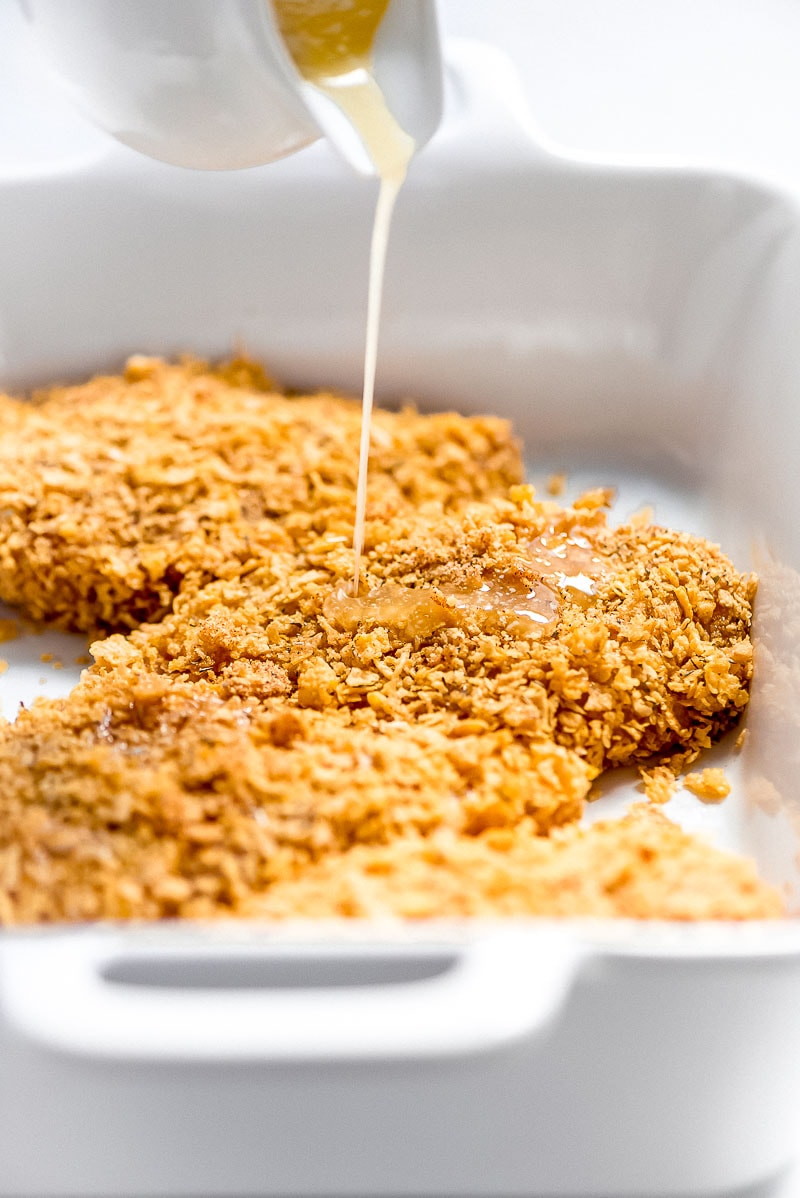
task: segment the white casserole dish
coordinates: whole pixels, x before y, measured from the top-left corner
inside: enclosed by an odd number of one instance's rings
[[[407,928],[254,927],[46,930],[0,937],[0,1195],[511,1194],[701,1194],[748,1185],[776,1171],[791,1155],[800,1095],[800,926],[794,921],[768,926],[535,923]],[[747,181],[695,173],[623,171],[562,161],[539,149],[503,60],[467,45],[455,52],[449,114],[441,134],[415,166],[392,232],[380,365],[381,395],[511,416],[538,469],[567,469],[575,482],[620,483],[620,512],[652,501],[661,520],[720,540],[739,566],[760,569],[757,676],[744,751],[716,750],[735,786],[721,809],[676,799],[675,817],[756,858],[763,874],[800,901],[795,760],[800,739],[800,538],[793,512],[798,501],[800,211],[786,199]],[[279,165],[240,174],[194,174],[147,161],[111,143],[89,140],[86,151],[0,162],[0,381],[9,391],[118,366],[129,352],[226,354],[239,339],[288,384],[358,386],[364,326],[366,259],[372,192],[319,147]],[[42,666],[40,653],[55,649],[69,662],[80,647],[48,634],[2,646],[12,665],[0,682],[5,715],[38,688],[52,694],[71,679]],[[621,776],[592,812],[606,814],[635,795],[634,782]]]

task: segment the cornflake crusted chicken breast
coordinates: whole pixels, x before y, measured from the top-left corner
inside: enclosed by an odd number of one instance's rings
[[[131,358],[122,377],[98,377],[85,384],[42,391],[29,401],[0,396],[0,600],[22,607],[30,617],[77,630],[124,629],[165,615],[181,588],[237,574],[273,547],[291,548],[322,532],[352,536],[361,404],[329,393],[287,398],[251,363],[240,359],[214,370],[194,359],[174,366],[155,358]],[[409,409],[375,414],[370,459],[370,510],[390,513],[408,507],[435,515],[502,492],[522,477],[519,449],[505,420],[442,414],[424,417]]]
[[[254,367],[240,363],[219,370],[136,359],[124,380],[97,379],[82,390],[93,411],[82,442],[79,422],[69,422],[78,478],[90,458],[97,482],[71,496],[61,473],[27,506],[10,504],[0,579],[28,612],[78,623],[125,627],[146,615],[150,623],[94,644],[95,663],[65,701],[39,701],[0,736],[0,919],[8,924],[103,918],[348,916],[587,915],[688,919],[773,917],[783,909],[779,895],[757,878],[753,866],[685,834],[651,806],[587,828],[578,824],[592,779],[615,765],[682,767],[734,723],[746,704],[753,662],[749,631],[754,584],[709,543],[638,520],[614,529],[607,524],[608,492],[595,491],[565,508],[514,482],[520,464],[508,428],[500,421],[380,414],[361,594],[350,596],[352,500],[358,412],[339,398],[289,399],[268,391]],[[46,429],[61,447],[75,390],[53,393],[36,407],[35,453],[45,454]],[[150,519],[171,487],[140,481],[162,452],[182,465],[172,512]],[[139,402],[125,440],[126,412],[116,415],[112,454],[101,457],[100,409],[116,394]],[[48,554],[62,562],[37,602],[26,598]],[[66,532],[77,514],[95,538],[83,537],[72,561]],[[143,585],[140,567],[152,545],[159,550],[152,592]],[[96,583],[117,553],[129,564],[104,591]],[[27,419],[16,401],[6,401],[22,442]],[[244,495],[257,474],[259,503],[244,517]],[[184,536],[179,495],[191,515]],[[234,476],[218,483],[223,461]],[[215,483],[203,491],[210,462]]]

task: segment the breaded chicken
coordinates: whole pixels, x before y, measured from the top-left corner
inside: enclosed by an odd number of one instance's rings
[[[356,844],[392,844],[396,837],[425,836],[442,827],[468,839],[491,827],[513,828],[524,820],[540,832],[579,817],[589,783],[587,766],[574,754],[551,743],[499,732],[452,738],[437,729],[408,722],[371,727],[352,725],[346,712],[320,714],[275,703],[267,709],[216,696],[208,686],[160,677],[113,679],[88,673],[66,701],[39,701],[0,736],[0,922],[10,924],[57,920],[232,915],[277,880],[296,877],[314,861],[346,853]]]
[[[607,768],[637,763],[663,800],[671,791],[663,772],[691,761],[737,720],[747,701],[752,668],[750,621],[755,585],[712,544],[638,519],[614,529],[606,519],[610,493],[596,490],[566,508],[522,485],[517,447],[504,421],[380,413],[374,429],[369,517],[360,593],[350,594],[358,407],[334,395],[288,398],[276,392],[249,362],[218,369],[136,358],[124,377],[48,392],[32,407],[0,399],[0,597],[63,626],[130,629],[94,644],[95,663],[66,700],[40,701],[0,730],[0,924],[101,918],[583,915],[686,919],[774,917],[783,911],[779,894],[758,880],[752,865],[689,836],[651,808],[584,829],[579,822],[591,781]]]
[[[0,600],[22,608],[32,618],[76,630],[125,629],[166,614],[181,587],[237,575],[270,547],[299,545],[323,531],[351,536],[361,415],[359,402],[329,393],[287,398],[252,363],[237,361],[215,370],[196,360],[170,366],[158,359],[132,358],[123,377],[99,377],[81,385],[50,389],[27,401],[0,396]],[[397,413],[375,412],[372,440],[369,501],[372,514],[395,512],[409,506],[436,515],[503,492],[523,474],[518,447],[505,420],[443,414],[424,417],[409,409]]]
[[[417,720],[451,735],[508,730],[515,735],[545,737],[579,754],[595,774],[605,768],[680,752],[687,761],[735,721],[747,702],[753,655],[749,635],[754,579],[739,574],[719,550],[700,539],[637,523],[609,529],[601,493],[588,494],[571,509],[536,500],[529,488],[519,487],[511,500],[495,500],[430,522],[412,513],[369,525],[363,596],[356,600],[346,594],[353,559],[349,547],[324,536],[294,554],[274,552],[247,575],[180,594],[171,616],[126,638],[113,637],[95,646],[96,672],[162,674],[176,680],[205,682],[219,695],[269,703],[276,693],[289,703],[322,711],[347,711],[355,722],[373,725]]]
[[[266,919],[306,918],[410,919],[539,916],[681,920],[778,918],[784,910],[780,892],[760,881],[753,863],[716,849],[682,830],[655,808],[638,804],[627,817],[581,826],[575,823],[542,838],[526,823],[514,829],[493,829],[473,838],[453,836],[447,829],[438,830],[426,839],[418,836],[398,839],[391,845],[360,845],[347,854],[323,858],[298,877],[282,879],[263,894],[252,894],[243,905],[243,915]]]
[[[751,668],[748,636],[752,583],[704,541],[643,524],[609,530],[599,494],[563,510],[519,487],[515,501],[494,501],[439,520],[435,528],[408,514],[371,530],[364,596],[357,600],[346,593],[351,551],[324,535],[301,552],[274,551],[246,576],[183,592],[166,620],[96,644],[96,662],[67,700],[36,703],[0,739],[0,916],[7,922],[65,919],[264,914],[364,914],[623,914],[683,918],[774,914],[778,900],[746,864],[701,845],[665,821],[615,825],[540,844],[556,827],[578,821],[591,779],[608,766],[675,752],[690,759],[737,716],[746,701]],[[499,830],[513,836],[498,857]]]

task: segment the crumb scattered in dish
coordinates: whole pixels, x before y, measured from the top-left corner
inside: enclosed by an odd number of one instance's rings
[[[667,766],[656,766],[649,769],[640,769],[641,776],[647,801],[657,805],[664,805],[671,799],[675,792],[677,783],[674,771]]]
[[[730,784],[722,768],[706,768],[701,771],[688,774],[683,778],[683,787],[707,803],[717,803],[725,799],[730,793]]]
[[[567,482],[567,475],[564,473],[554,473],[549,476],[547,481],[546,488],[548,495],[555,498],[563,495]]]
[[[590,784],[602,771],[626,764],[640,765],[650,803],[666,801],[673,776],[736,722],[747,701],[753,661],[749,632],[755,582],[706,541],[656,526],[645,512],[616,529],[607,522],[611,492],[598,488],[564,507],[519,483],[519,451],[504,421],[378,413],[362,592],[348,595],[358,410],[340,397],[285,398],[250,364],[239,361],[217,370],[136,358],[123,377],[47,393],[29,413],[8,399],[2,412],[42,471],[42,488],[23,495],[21,467],[0,461],[0,489],[8,506],[0,534],[1,593],[62,624],[131,628],[92,645],[94,661],[67,699],[39,701],[0,731],[0,921],[17,924],[84,919],[243,916],[623,915],[639,918],[761,918],[780,914],[781,899],[757,878],[752,865],[692,838],[646,804],[626,819],[582,828],[579,821]],[[41,462],[49,436],[61,456],[57,467]]]

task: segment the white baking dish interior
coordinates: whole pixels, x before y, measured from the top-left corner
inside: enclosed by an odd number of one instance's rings
[[[589,925],[399,929],[232,929],[10,936],[0,946],[0,1033],[6,1077],[25,1078],[0,1141],[0,1192],[86,1193],[161,1192],[399,1192],[698,1193],[751,1181],[785,1160],[798,1088],[800,939],[794,920],[780,926],[675,928]],[[534,476],[567,470],[571,486],[615,484],[620,516],[651,503],[659,520],[719,540],[741,568],[758,568],[757,671],[744,750],[725,742],[705,762],[726,765],[734,793],[718,808],[679,794],[668,810],[682,823],[755,858],[762,873],[800,903],[797,793],[800,691],[800,534],[794,514],[798,501],[800,214],[791,202],[749,181],[671,170],[640,172],[566,162],[542,151],[503,63],[483,48],[457,51],[446,125],[415,167],[398,208],[389,257],[379,372],[382,398],[508,415],[524,440]],[[119,147],[93,143],[71,156],[0,166],[0,253],[0,278],[14,281],[0,305],[0,370],[9,391],[117,367],[132,352],[221,356],[242,343],[288,385],[359,387],[364,328],[366,260],[373,193],[319,146],[283,164],[239,174],[195,174],[147,162]],[[11,667],[0,680],[4,714],[38,693],[65,692],[76,676],[80,639],[44,632],[2,646]],[[619,775],[589,812],[593,819],[640,797],[634,777]],[[72,1152],[61,1173],[43,1163],[36,1141],[56,1129]],[[89,1117],[113,1146],[100,1162],[79,1127]],[[153,1145],[125,1179],[115,1162],[144,1137]],[[109,1103],[137,1112],[134,1133],[116,1125]],[[304,1125],[314,1127],[314,1143],[290,1163]],[[632,1154],[612,1146],[620,1126],[639,1144]],[[401,1095],[406,1147],[392,1134]],[[569,1152],[567,1126],[582,1136],[582,1153]],[[265,1114],[265,1094],[279,1082],[280,1101]],[[215,1124],[216,1097],[236,1115]],[[430,1128],[442,1125],[451,1139],[433,1146]],[[498,1094],[510,1100],[495,1116],[485,1105]],[[44,651],[66,663],[58,673],[40,660]],[[291,1070],[301,1061],[318,1063],[316,1075]],[[357,1072],[363,1061],[383,1062],[371,1075]],[[695,1136],[688,1158],[674,1147]],[[441,1115],[455,1101],[459,1119]]]

